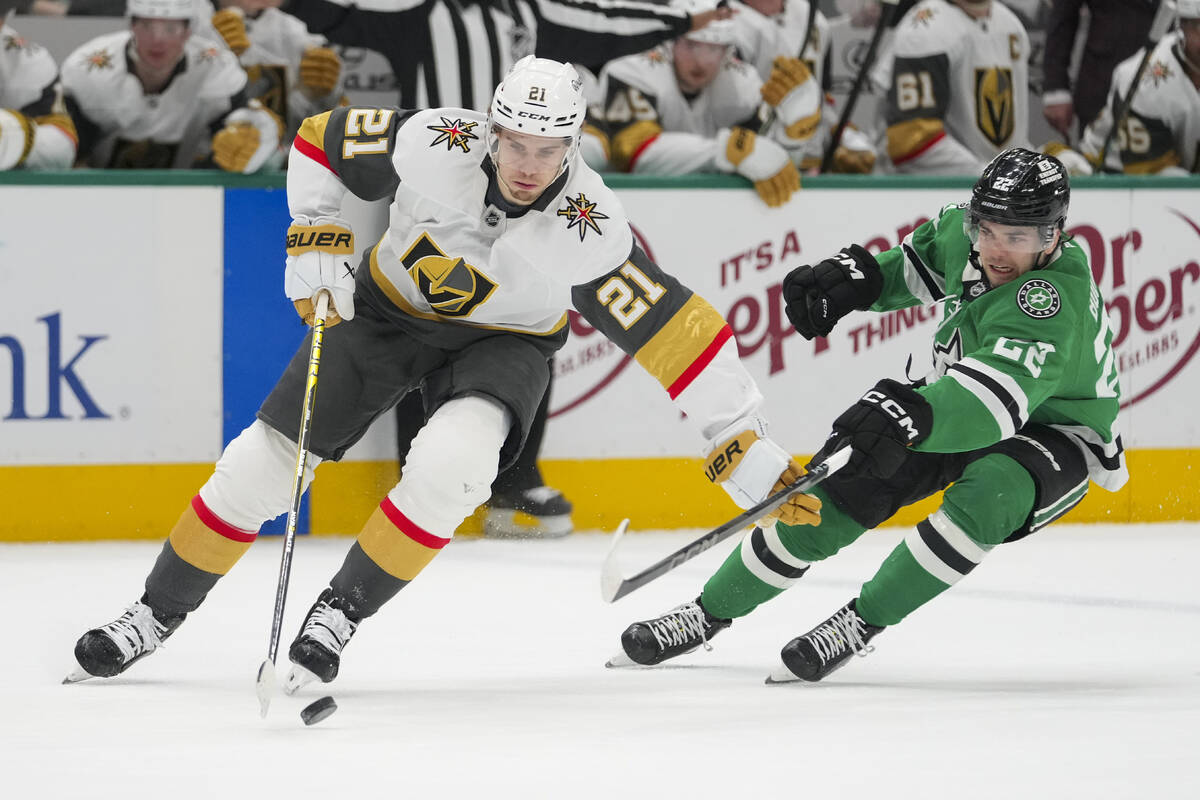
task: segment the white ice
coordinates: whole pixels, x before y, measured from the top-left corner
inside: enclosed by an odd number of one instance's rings
[[[280,540],[262,539],[164,648],[116,679],[61,686],[79,633],[116,617],[137,596],[160,543],[1,545],[0,798],[30,798],[410,798],[908,798],[1200,798],[1200,525],[1057,526],[996,551],[962,583],[875,640],[878,649],[819,684],[763,685],[780,647],[852,598],[900,536],[896,529],[874,533],[809,573],[800,584],[720,635],[713,647],[657,669],[604,669],[624,626],[692,598],[732,544],[724,544],[611,606],[599,600],[599,570],[609,538],[592,532],[550,542],[454,541],[412,585],[360,628],[334,684],[275,699],[267,720],[260,720],[253,679],[267,649]],[[279,662],[313,598],[340,564],[349,538],[299,540]],[[686,544],[695,531],[629,535],[621,553],[629,573]],[[324,693],[335,696],[340,710],[318,726],[303,727],[298,710]]]

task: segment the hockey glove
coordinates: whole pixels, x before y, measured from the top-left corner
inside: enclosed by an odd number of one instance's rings
[[[312,47],[305,51],[299,63],[299,76],[302,89],[313,98],[325,97],[335,90],[341,71],[342,63],[335,51],[327,47]]]
[[[241,56],[251,45],[246,28],[242,8],[230,7],[215,12],[211,18],[211,23],[233,53],[237,56]]]
[[[890,379],[883,379],[834,421],[832,433],[825,449],[834,449],[847,442],[853,449],[847,467],[860,474],[881,478],[888,478],[897,472],[909,455],[911,447],[928,437],[933,419],[932,408],[924,398],[909,385]]]
[[[784,126],[787,137],[794,142],[806,141],[815,133],[821,118],[821,92],[807,65],[799,59],[780,56],[774,60],[772,71],[760,90],[764,102],[775,110],[776,116]]]
[[[828,335],[839,319],[854,310],[866,310],[877,300],[883,290],[883,274],[873,254],[856,244],[852,244],[834,256],[824,260],[813,266],[802,266],[793,270],[785,277],[782,286],[786,314],[797,331],[807,339]]]
[[[347,222],[335,217],[311,217],[296,215],[287,235],[287,257],[285,269],[285,295],[293,301],[297,311],[307,324],[312,325],[315,319],[315,298],[321,290],[330,291],[332,303],[326,322],[327,327],[332,327],[343,319],[353,319],[355,278],[351,261],[354,251],[354,236]]]
[[[261,105],[257,100],[253,100],[247,107],[236,109],[226,117],[225,126],[215,134],[212,140],[213,161],[221,168],[230,172],[247,174],[255,172],[264,166],[268,160],[279,151],[279,142],[284,129],[276,115]]]
[[[711,481],[720,485],[741,509],[750,508],[774,493],[796,482],[804,472],[803,468],[780,447],[766,436],[766,422],[758,417],[749,417],[738,420],[718,433],[709,444],[706,460],[706,474]],[[799,493],[792,496],[780,507],[768,515],[790,525],[808,524],[819,525],[821,501],[814,496]]]
[[[735,172],[751,180],[760,196],[768,206],[775,207],[783,205],[800,186],[799,172],[782,146],[745,128],[736,127],[718,134],[717,141],[716,166],[724,171]]]
[[[11,109],[0,109],[0,171],[16,168],[25,161],[33,147],[36,134],[36,124],[22,113]]]

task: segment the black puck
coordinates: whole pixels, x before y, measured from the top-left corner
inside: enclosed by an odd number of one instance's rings
[[[329,696],[325,696],[315,701],[304,708],[301,712],[300,716],[305,725],[310,726],[318,723],[330,716],[337,710],[337,705],[333,697]]]

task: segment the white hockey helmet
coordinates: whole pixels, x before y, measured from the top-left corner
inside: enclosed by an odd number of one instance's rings
[[[735,44],[736,40],[736,28],[733,19],[726,19],[713,21],[701,29],[684,33],[682,37],[694,41],[727,46]],[[715,0],[671,0],[670,6],[693,15],[712,10],[718,6]]]
[[[527,55],[514,64],[496,89],[488,112],[487,147],[495,160],[499,145],[495,128],[501,127],[514,132],[551,139],[567,139],[569,145],[558,174],[566,169],[578,151],[580,135],[585,119],[587,107],[579,74],[571,64]]]
[[[127,0],[126,14],[131,17],[159,19],[185,19],[190,20],[196,15],[196,0]]]
[[[1200,0],[1175,0],[1176,12],[1177,19],[1189,19],[1200,18]]]

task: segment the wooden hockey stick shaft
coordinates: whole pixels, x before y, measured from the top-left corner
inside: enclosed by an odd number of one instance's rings
[[[616,532],[601,573],[601,589],[603,601],[611,603],[658,578],[721,542],[785,503],[794,494],[808,491],[845,466],[851,455],[851,447],[843,447],[804,475],[799,481],[773,494],[758,504],[627,579],[622,577],[616,555],[620,541],[628,527],[629,519],[623,520]]]
[[[308,448],[321,354],[329,302],[329,292],[321,291],[317,298],[297,447],[296,467],[283,545],[267,658],[260,666],[256,681],[261,716],[266,718],[276,683],[275,666],[289,581],[299,510],[304,490],[304,481],[308,460]]]
[[[882,0],[882,8],[862,64],[856,77],[823,156],[820,168],[820,173],[827,173],[832,165],[833,158],[845,129],[848,124],[873,62],[883,34],[889,24],[900,0]]]

